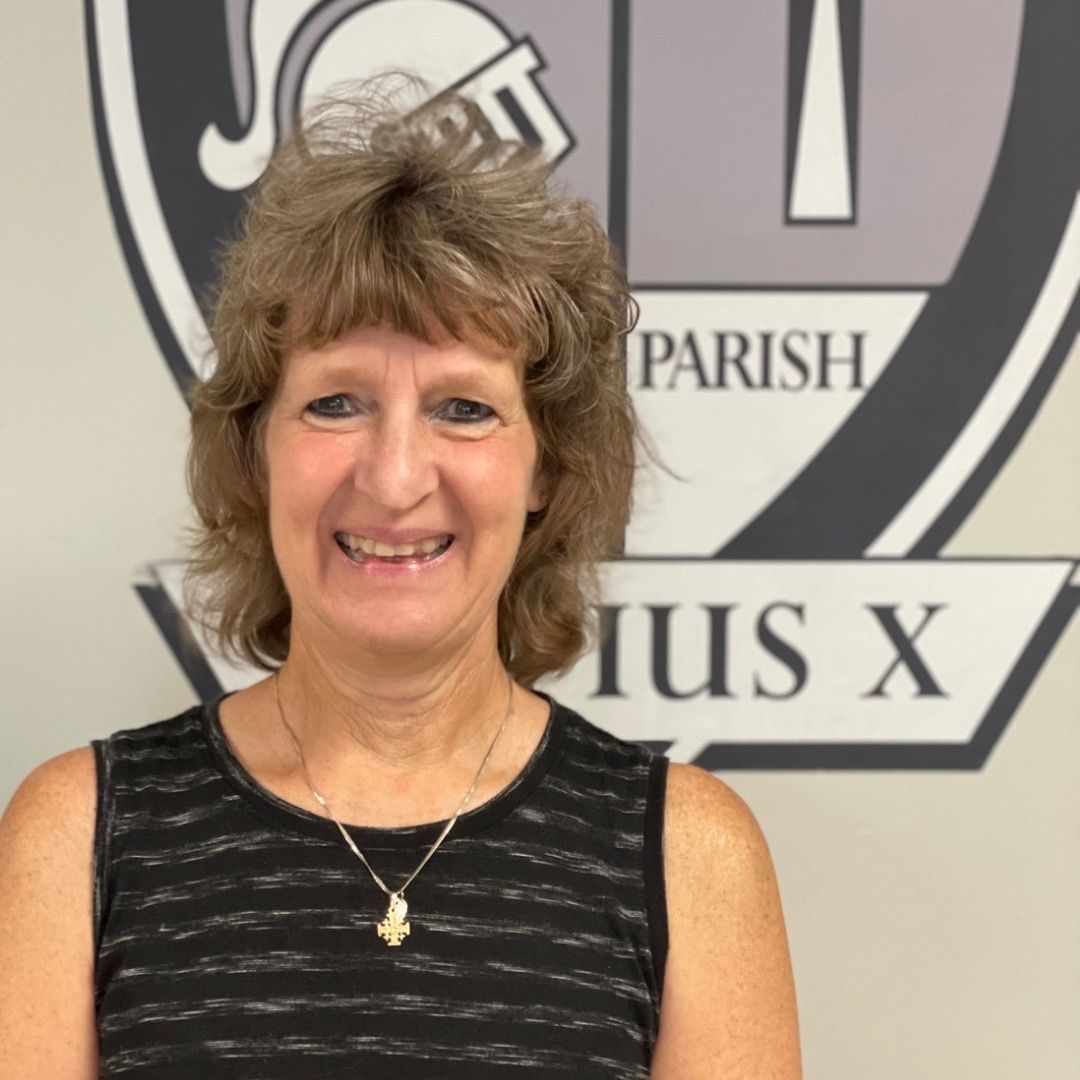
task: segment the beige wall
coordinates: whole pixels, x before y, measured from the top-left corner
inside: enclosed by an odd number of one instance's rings
[[[8,0],[0,44],[3,258],[0,454],[4,507],[0,683],[6,708],[0,726],[0,802],[35,763],[114,730],[174,715],[196,699],[131,587],[141,563],[183,555],[179,534],[187,518],[182,473],[187,414],[138,304],[113,228],[94,143],[80,4]],[[975,773],[737,773],[724,777],[750,802],[770,839],[782,886],[798,986],[807,1078],[820,1080],[1075,1080],[1080,1071],[1080,728],[1080,620],[1074,618],[983,769]],[[946,554],[1077,554],[1080,550],[1080,349],[1075,349],[1026,438]]]

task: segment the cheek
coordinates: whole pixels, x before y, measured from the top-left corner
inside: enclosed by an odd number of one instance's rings
[[[535,447],[531,440],[523,440],[519,443],[509,442],[499,444],[481,443],[471,449],[469,454],[458,457],[453,466],[456,486],[463,500],[486,518],[498,519],[524,512],[532,480],[535,460]]]
[[[328,496],[349,476],[351,459],[346,446],[323,439],[311,438],[282,441],[270,458],[269,484],[271,517],[310,522],[313,511],[326,503]]]

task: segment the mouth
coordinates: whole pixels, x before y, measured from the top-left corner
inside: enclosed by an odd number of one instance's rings
[[[412,543],[393,545],[360,536],[337,532],[334,538],[339,547],[348,558],[357,563],[388,564],[420,564],[433,561],[446,552],[454,541],[453,534],[441,534]]]

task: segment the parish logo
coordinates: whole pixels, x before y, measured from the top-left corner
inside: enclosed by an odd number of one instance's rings
[[[626,350],[627,377],[637,408],[671,470],[644,478],[622,558],[607,565],[606,642],[552,689],[613,730],[709,768],[978,768],[985,761],[1078,603],[1080,576],[1075,558],[950,557],[947,546],[1020,440],[1076,337],[1080,242],[1076,68],[1068,48],[1080,29],[1080,9],[1009,0],[946,10],[934,0],[866,6],[859,0],[796,0],[770,5],[490,0],[230,0],[204,5],[87,0],[87,31],[99,148],[121,245],[167,367],[181,389],[205,375],[207,296],[217,244],[229,234],[272,149],[303,106],[341,82],[400,67],[473,96],[497,132],[542,146],[566,186],[593,201],[623,256],[642,314]],[[178,629],[180,563],[157,560],[136,588],[198,691],[207,698],[257,677],[185,645]]]

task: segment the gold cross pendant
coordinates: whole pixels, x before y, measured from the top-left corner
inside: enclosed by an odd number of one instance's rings
[[[404,938],[410,934],[410,924],[406,919],[408,912],[408,906],[403,896],[397,893],[391,895],[386,915],[382,921],[376,925],[378,936],[384,940],[388,946],[400,946]]]

